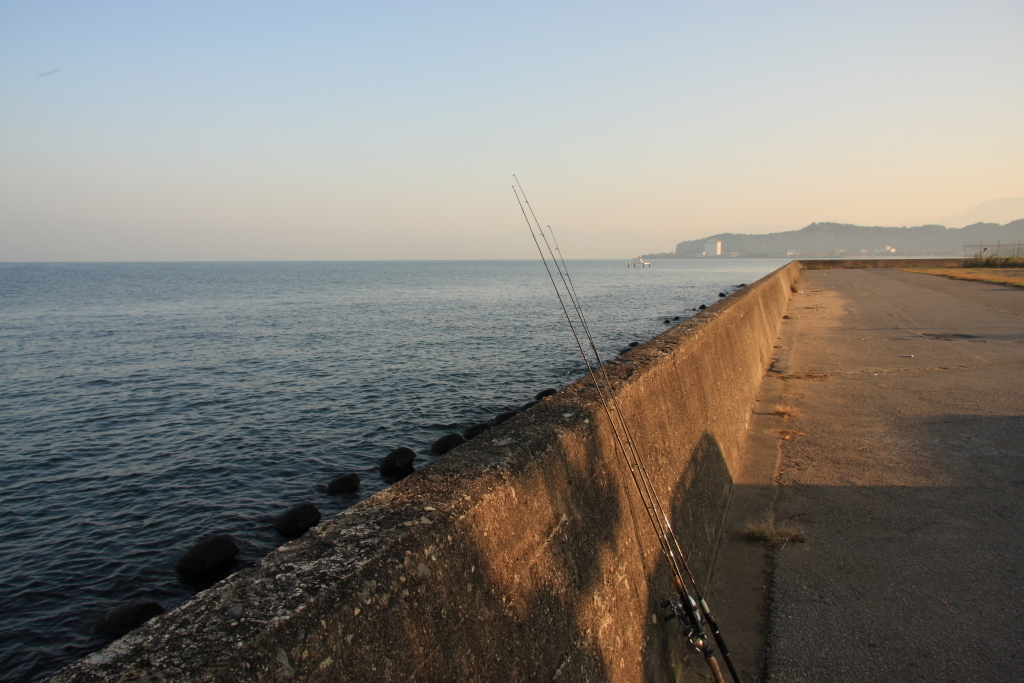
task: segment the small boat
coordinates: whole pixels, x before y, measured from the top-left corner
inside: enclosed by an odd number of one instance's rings
[[[638,267],[642,268],[645,267],[649,267],[652,265],[648,262],[644,261],[639,254],[635,259],[627,263],[627,267]]]

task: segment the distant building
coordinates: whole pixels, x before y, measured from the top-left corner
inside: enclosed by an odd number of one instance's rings
[[[722,244],[721,240],[709,240],[705,243],[703,255],[705,256],[720,256],[722,252]]]

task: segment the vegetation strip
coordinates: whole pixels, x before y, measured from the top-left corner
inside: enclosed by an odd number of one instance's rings
[[[954,279],[983,282],[1019,287],[1024,287],[1024,268],[968,268],[903,268],[905,272],[917,273],[941,276]]]

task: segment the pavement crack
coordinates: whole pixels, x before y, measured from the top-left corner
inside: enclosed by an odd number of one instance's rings
[[[830,372],[828,376],[835,377],[852,377],[870,375],[905,373],[916,373],[958,370],[974,370],[1004,367],[1022,367],[1024,363],[985,363],[981,364],[946,366],[933,366],[917,368],[883,368],[853,371]],[[823,378],[825,375],[803,375],[809,378]],[[792,378],[801,378],[796,376]]]

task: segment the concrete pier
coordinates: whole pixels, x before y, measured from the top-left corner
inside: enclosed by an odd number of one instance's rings
[[[777,683],[844,681],[1021,681],[1024,674],[1024,290],[884,269],[804,270],[782,328],[773,368],[762,385],[755,429],[748,440],[748,457],[777,465],[774,489],[759,488],[746,515],[770,505],[778,523],[802,527],[807,540],[776,549],[768,612],[767,673]],[[721,560],[746,551],[737,539],[744,520],[734,513]],[[790,417],[770,414],[779,403],[793,408]],[[720,579],[730,574],[719,562],[718,593],[728,592]]]

